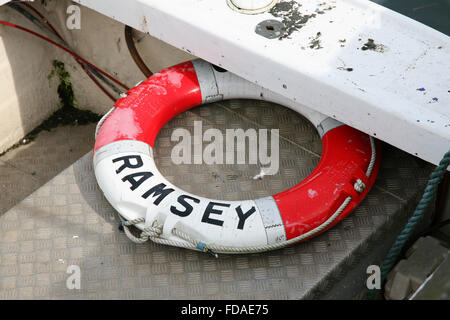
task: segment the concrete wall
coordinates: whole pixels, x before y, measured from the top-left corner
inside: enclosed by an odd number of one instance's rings
[[[41,40],[28,35],[21,31],[0,25],[0,153],[15,143],[28,132],[38,125],[58,107],[58,99],[55,89],[50,87],[47,77],[52,68],[50,56],[55,56],[55,50],[43,44]],[[0,20],[14,22],[28,28],[36,29],[19,14],[3,5],[0,9]]]
[[[70,74],[78,107],[102,114],[111,108],[113,102],[94,84],[70,55],[55,47],[27,33],[4,26],[0,27],[0,153],[18,141],[55,111],[59,106],[57,91],[58,82],[56,78],[47,80],[53,68],[52,62],[55,58],[65,63],[66,69]],[[128,51],[124,36],[124,25],[87,8],[81,6],[81,30],[70,30],[66,27],[67,9],[73,2],[66,0],[32,1],[33,6],[45,15],[76,52],[89,61],[112,75],[130,87],[146,78],[137,67]],[[177,63],[192,59],[193,57],[150,36],[136,31],[136,47],[151,70],[155,72]],[[11,8],[3,5],[0,9],[0,19],[24,26],[48,37],[52,36],[40,29]]]

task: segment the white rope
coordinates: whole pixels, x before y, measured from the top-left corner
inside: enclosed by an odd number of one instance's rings
[[[355,183],[354,184],[354,188],[358,193],[362,193],[365,190],[366,186],[361,179],[357,179]]]
[[[115,109],[115,107],[112,107],[100,120],[97,124],[96,126],[95,133],[95,139],[97,138],[98,132],[101,127],[102,126],[104,122]]]
[[[349,195],[337,210],[323,223],[317,227],[305,233],[284,242],[268,245],[258,246],[240,247],[224,246],[212,244],[207,244],[202,241],[191,238],[190,235],[175,228],[171,232],[179,238],[184,240],[184,242],[159,238],[162,232],[162,226],[151,227],[147,227],[143,229],[139,238],[132,235],[127,226],[141,223],[145,223],[145,218],[140,218],[123,222],[122,225],[127,236],[135,243],[143,243],[150,239],[157,243],[191,249],[209,253],[217,258],[217,252],[222,253],[255,253],[279,249],[309,238],[325,229],[336,220],[345,209],[352,199]],[[366,173],[367,178],[370,178],[376,161],[376,148],[374,138],[370,137],[372,155]],[[359,179],[355,183],[354,188],[358,193],[362,193],[367,186]]]
[[[143,229],[139,237],[134,236],[129,229],[129,226],[135,225],[141,223],[145,223],[145,218],[138,218],[136,219],[127,221],[123,220],[121,224],[121,226],[123,229],[128,238],[132,241],[138,244],[141,244],[146,242],[150,239],[159,237],[161,235],[162,231],[162,226],[150,226]]]
[[[366,175],[369,179],[371,175],[375,164],[376,158],[376,149],[374,137],[370,136],[371,152],[372,150],[371,159],[368,168],[366,171]]]
[[[255,253],[279,249],[303,240],[309,238],[315,234],[320,232],[328,227],[342,212],[346,207],[352,199],[349,195],[345,200],[332,216],[319,226],[313,229],[308,232],[291,239],[284,242],[270,245],[259,246],[241,247],[222,246],[216,245],[208,245],[201,251],[210,251],[222,253]],[[176,229],[173,230],[173,234],[187,241],[195,243],[195,240],[191,239],[185,234]],[[197,241],[197,246],[190,247],[193,249],[198,249],[198,244],[202,244],[202,241]]]

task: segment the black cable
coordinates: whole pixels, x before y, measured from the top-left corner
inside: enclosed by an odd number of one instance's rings
[[[58,40],[62,46],[71,51],[73,51],[66,41],[54,30],[50,24],[46,24],[44,23],[18,4],[14,3],[10,3],[7,5],[21,14],[27,19],[37,26],[41,29],[49,33],[58,37]],[[117,100],[106,91],[105,88],[98,83],[93,76],[95,76],[102,81],[116,93],[119,95],[123,92],[119,89],[111,82],[99,72],[84,62],[80,60],[75,58],[76,60],[81,66],[86,73],[94,82],[111,100],[115,101]],[[39,15],[44,18],[40,13],[33,9]]]

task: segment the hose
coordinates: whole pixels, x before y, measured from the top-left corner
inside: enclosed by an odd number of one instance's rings
[[[17,11],[33,23],[42,29],[48,31],[56,36],[62,43],[66,48],[70,49],[70,47],[64,39],[47,19],[36,9],[27,3],[23,3],[16,4],[13,2],[8,5]],[[120,95],[121,91],[99,73],[99,72],[85,64],[80,60],[75,58],[76,61],[93,82],[96,84],[99,89],[113,101],[115,102],[117,99],[112,96],[99,82],[94,76],[94,75],[105,83],[115,92]],[[36,19],[30,12],[20,6],[24,6],[35,13],[40,19]]]
[[[144,75],[148,78],[152,76],[153,74],[142,59],[137,50],[135,46],[135,44],[132,37],[132,31],[133,29],[129,26],[125,26],[125,37],[127,46],[130,53],[133,59],[138,67]]]
[[[37,34],[23,27],[15,26],[22,30],[26,31],[47,41],[57,46],[73,55],[75,59],[89,77],[112,101],[118,100],[112,96],[99,82],[94,76],[94,75],[108,86],[119,95],[123,92],[120,90],[102,75],[104,75],[127,90],[128,88],[99,68],[94,65],[89,63],[74,53],[74,52],[63,38],[47,19],[36,9],[27,3],[14,4],[15,1],[9,4],[9,6],[17,11],[40,28],[53,34],[59,39],[62,45],[59,44],[43,36]],[[25,9],[20,6],[24,6],[35,13],[40,19],[38,19]]]
[[[90,67],[101,73],[103,75],[123,88],[127,90],[129,90],[129,88],[125,85],[111,76],[107,73],[100,69],[74,52],[68,49],[54,41],[29,29],[12,23],[0,20],[0,24],[3,25],[21,30],[31,34],[48,42],[56,46],[62,50],[68,53],[77,59],[78,59],[83,62]]]
[[[58,32],[48,20],[36,9],[29,4],[27,3],[22,2],[19,4],[26,7],[35,13],[41,20],[52,32],[54,34],[60,39],[65,42],[61,35]],[[18,11],[19,6],[15,5],[14,3],[10,3],[9,7],[10,6],[17,9]],[[34,17],[25,10],[23,10],[24,12],[29,14],[30,16],[34,18]]]
[[[104,75],[128,91],[128,88],[102,70],[83,59],[73,52],[64,39],[53,26],[37,9],[26,3],[15,4],[14,1],[8,5],[13,8],[39,27],[44,30],[49,31],[55,35],[61,41],[63,45],[58,44],[50,39],[36,33],[23,27],[2,21],[0,24],[6,25],[17,28],[30,33],[54,45],[71,54],[89,77],[112,101],[117,101],[97,80],[94,75],[106,84],[115,92],[120,95],[122,92],[105,78],[102,76]],[[153,74],[142,59],[136,48],[132,35],[133,29],[129,26],[125,26],[125,38],[129,52],[138,67],[147,78],[152,76]],[[24,6],[35,13],[39,17],[41,21],[35,17],[20,5]]]

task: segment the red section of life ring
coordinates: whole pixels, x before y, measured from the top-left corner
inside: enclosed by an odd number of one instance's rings
[[[100,127],[95,144],[94,151],[112,142],[122,140],[134,140],[146,143],[152,147],[157,135],[162,127],[169,121],[180,113],[189,109],[202,103],[202,97],[196,73],[194,68],[191,62],[186,62],[172,67],[155,74],[140,85],[130,89],[127,93],[127,97],[118,100],[115,105],[116,108]]]
[[[368,179],[365,173],[370,161],[372,150],[369,136],[346,125],[332,129],[322,137],[322,154],[320,162],[314,171],[305,179],[297,185],[285,191],[273,196],[279,208],[285,227],[287,239],[291,239],[316,227],[325,221],[334,213],[347,197],[351,196],[352,200],[338,217],[327,229],[339,222],[353,210],[365,196],[375,181],[379,168],[380,156],[376,162],[372,174]],[[354,189],[354,183],[359,179],[367,186],[361,194]]]

